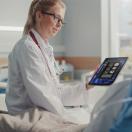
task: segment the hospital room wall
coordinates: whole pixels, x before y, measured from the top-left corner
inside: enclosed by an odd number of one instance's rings
[[[84,68],[90,68],[97,64],[100,60],[101,54],[101,7],[100,5],[101,1],[99,0],[70,0],[66,0],[67,10],[65,19],[66,23],[66,24],[62,29],[62,30],[55,38],[51,40],[51,44],[53,45],[55,51],[55,55],[60,56],[65,54],[69,62],[77,64],[81,64],[83,63],[84,67],[79,67],[81,66],[77,65],[77,67]],[[23,27],[24,24],[26,19],[29,5],[31,1],[32,0],[24,0],[20,1],[16,0],[13,1],[5,0],[4,1],[0,0],[1,1],[0,8],[0,16],[1,20],[0,22],[0,26],[10,26]],[[7,55],[10,51],[17,40],[21,37],[22,33],[21,31],[1,31],[0,29],[0,56]],[[75,61],[78,60],[83,60],[83,62],[80,61]],[[84,63],[88,64],[88,66],[86,65]]]
[[[21,1],[15,0],[11,1],[7,0],[0,0],[1,4],[0,5],[0,16],[1,20],[0,22],[0,26],[3,26],[1,27],[0,28],[0,56],[5,57],[7,57],[8,53],[9,53],[13,46],[20,37],[21,37],[22,33],[21,31],[13,31],[13,29],[11,30],[8,29],[9,26],[18,27],[22,27],[25,21],[24,21],[26,17],[27,8],[31,0],[25,1]],[[4,25],[4,30],[3,28]]]
[[[101,56],[101,9],[100,4],[101,6],[100,0],[66,0],[67,8],[66,21],[67,23],[64,29],[64,42],[66,49],[66,55],[69,56]]]
[[[74,64],[75,68],[82,69],[94,69],[100,63],[101,53],[101,0],[66,0],[67,9],[66,16],[66,20],[65,18],[66,23],[63,34],[64,38],[64,42],[66,59],[70,63]]]
[[[21,1],[15,0],[11,1],[7,0],[0,0],[1,4],[0,5],[0,39],[0,57],[7,57],[9,53],[13,47],[16,42],[21,38],[22,32],[23,31],[12,31],[16,29],[8,29],[8,27],[13,26],[14,28],[17,27],[23,27],[26,21],[28,10],[30,4],[32,0],[19,0]],[[54,47],[55,51],[55,52],[58,55],[62,54],[64,52],[64,48],[62,40],[62,33],[60,32],[55,38],[51,40],[52,43]],[[3,28],[4,25],[4,30]]]

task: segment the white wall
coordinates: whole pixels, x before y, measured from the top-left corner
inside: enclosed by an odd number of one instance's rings
[[[28,8],[29,4],[31,1],[32,0],[10,0],[12,1],[8,0],[0,0],[0,20],[1,18],[0,22],[0,26],[15,26],[19,27],[24,25],[27,15]],[[8,55],[9,51],[11,50],[13,46],[20,37],[21,37],[22,33],[23,32],[6,31],[0,31],[0,55],[2,56],[4,56]]]
[[[119,34],[118,25],[119,25],[118,21],[119,5],[119,1],[121,0],[101,0],[101,15],[102,13],[101,18],[102,22],[101,23],[102,27],[101,31],[102,35],[102,40],[101,57],[101,58],[103,62],[104,58],[109,57],[118,57],[119,55]]]
[[[28,7],[30,3],[33,0],[10,0],[12,1],[8,0],[0,0],[0,20],[1,18],[0,23],[0,25],[4,25],[9,26],[9,25],[16,26],[23,26],[23,25],[25,22],[27,15]]]
[[[29,6],[32,0],[0,0],[0,26],[12,26],[23,27],[26,21],[28,12]],[[0,56],[7,56],[9,52],[10,52],[15,43],[18,41],[22,34],[22,32],[6,31],[1,31],[0,29]],[[64,48],[62,38],[62,33],[59,33],[55,38],[51,40],[51,44],[52,43],[55,50],[55,52],[59,52],[61,49],[61,52],[64,52]]]
[[[55,38],[51,40],[51,42],[55,50],[55,52],[63,52],[65,51],[67,56],[101,56],[101,5],[101,1],[99,0],[66,0],[67,9],[67,13],[65,19],[67,23],[62,29],[61,33],[58,34]],[[30,4],[32,0],[13,0],[11,1],[7,0],[0,0],[1,4],[0,5],[0,16],[1,20],[0,22],[0,26],[24,26],[27,16],[28,9]],[[0,55],[5,54],[7,54],[11,49],[17,40],[21,37],[22,33],[22,32],[7,32],[0,31]]]
[[[101,29],[101,42],[102,40],[101,49],[101,61],[102,61],[107,57],[110,55],[110,49],[109,51],[110,47],[110,21],[109,14],[110,16],[109,7],[109,0],[101,0],[101,26],[102,24]]]
[[[101,56],[101,6],[100,0],[66,0],[67,8],[66,20],[67,24],[65,25],[64,32],[64,44],[66,48],[66,55],[69,56]]]

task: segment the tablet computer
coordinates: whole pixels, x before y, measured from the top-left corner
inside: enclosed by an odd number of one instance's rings
[[[113,58],[106,58],[104,61],[97,70],[89,82],[90,85],[110,85],[114,82],[118,75],[121,70],[126,62],[128,58],[129,57],[115,57]]]

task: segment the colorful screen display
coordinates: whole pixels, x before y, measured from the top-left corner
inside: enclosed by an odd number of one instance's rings
[[[128,58],[129,57],[118,57],[116,58],[106,58],[102,64],[100,66],[93,76],[89,83],[91,85],[111,85],[115,80],[122,68],[126,62]]]

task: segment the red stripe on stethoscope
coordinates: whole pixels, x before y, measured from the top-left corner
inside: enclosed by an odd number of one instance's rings
[[[31,37],[40,50],[42,54],[45,59],[46,60],[46,58],[42,51],[38,42],[35,36],[31,30],[29,33]],[[46,63],[48,67],[50,73],[51,75],[51,71],[47,62],[47,60]]]

